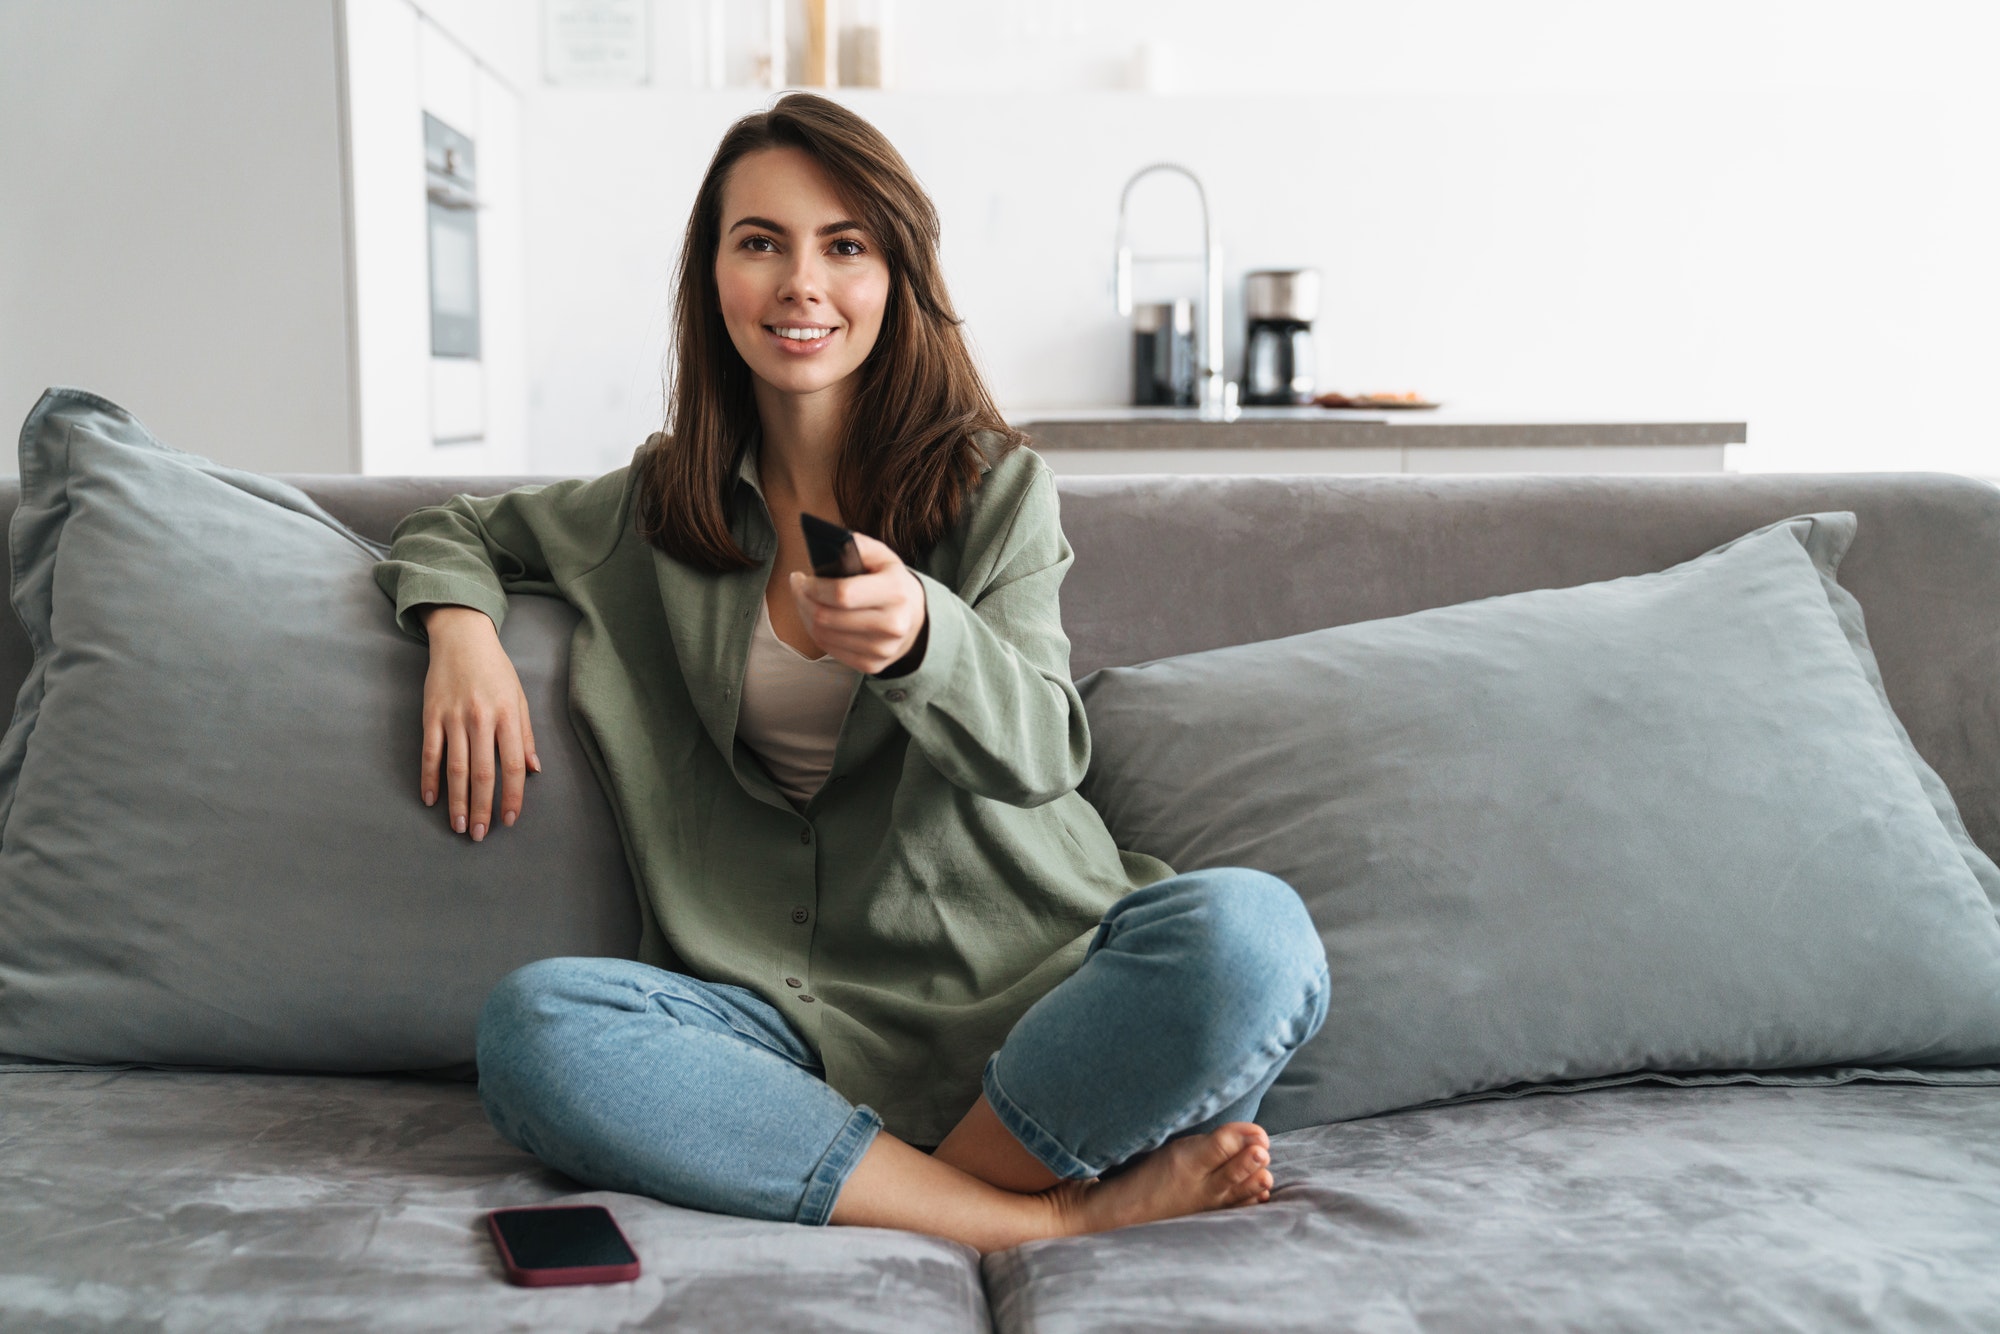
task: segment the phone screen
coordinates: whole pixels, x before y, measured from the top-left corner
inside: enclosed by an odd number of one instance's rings
[[[519,1269],[569,1269],[632,1265],[638,1261],[607,1210],[600,1206],[558,1206],[494,1211],[492,1219]]]

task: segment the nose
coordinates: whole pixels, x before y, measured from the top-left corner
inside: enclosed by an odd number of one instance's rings
[[[776,295],[780,301],[799,304],[804,307],[816,306],[824,301],[824,275],[821,258],[808,247],[800,247],[795,251],[790,264],[786,268]]]

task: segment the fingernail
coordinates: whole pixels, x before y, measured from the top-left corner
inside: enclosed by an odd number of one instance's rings
[[[462,815],[454,817],[454,826],[456,832],[464,833],[466,830],[466,818]]]
[[[423,794],[423,802],[428,806],[433,805],[435,801],[435,792],[431,790],[426,790]]]
[[[508,811],[503,814],[503,824],[507,827],[512,827],[516,818],[516,813],[512,811]]]
[[[538,756],[529,756],[529,763],[533,771],[540,772],[542,767],[539,760]]]
[[[477,823],[472,826],[472,837],[474,841],[478,841],[482,839],[486,830],[486,825],[482,823]]]

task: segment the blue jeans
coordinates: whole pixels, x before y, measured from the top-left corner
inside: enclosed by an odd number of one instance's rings
[[[827,1085],[816,1056],[775,1009],[754,993],[624,960],[556,957],[531,964],[504,978],[485,1003],[478,1029],[479,1090],[490,1120],[506,1139],[581,1182],[714,1212],[818,1225],[828,1221],[841,1188],[882,1125],[873,1109],[851,1104]],[[1317,1031],[1326,1014],[1329,973],[1317,934],[1296,893],[1281,880],[1254,870],[1227,868],[1181,874],[1126,895],[1106,913],[1079,969],[1027,1010],[983,1070],[985,1096],[1009,1131],[1060,1178],[1095,1177],[1174,1138],[1253,1118],[1262,1098],[1297,1047]]]

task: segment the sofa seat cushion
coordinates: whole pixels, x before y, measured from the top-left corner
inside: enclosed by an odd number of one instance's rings
[[[586,1190],[503,1142],[488,1124],[470,1086],[394,1077],[134,1072],[13,1074],[0,1085],[0,1329],[68,1329],[467,1331],[648,1329],[737,1333],[772,1330],[947,1331],[989,1328],[975,1252],[944,1240],[871,1228],[816,1229],[709,1215],[630,1195]],[[548,1202],[601,1204],[610,1209],[642,1258],[642,1277],[625,1284],[531,1290],[508,1285],[484,1224],[487,1209]]]
[[[1847,1085],[1824,1088],[1711,1087],[1689,1090],[1641,1086],[1418,1110],[1280,1134],[1272,1145],[1277,1188],[1267,1204],[1073,1240],[1032,1243],[984,1261],[996,1326],[1007,1334],[1083,1334],[1087,1331],[1551,1331],[1909,1331],[1913,1334],[1991,1331],[2000,1296],[1992,1239],[2000,1235],[2000,1089]]]

